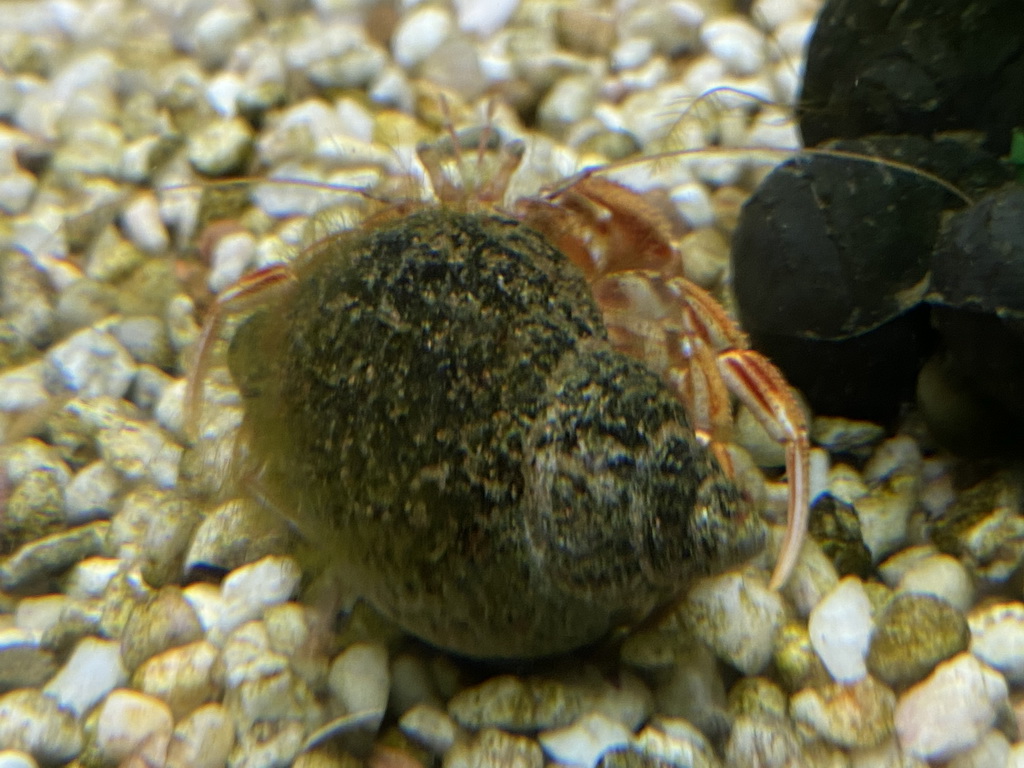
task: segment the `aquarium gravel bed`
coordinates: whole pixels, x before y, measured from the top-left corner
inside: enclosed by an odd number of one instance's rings
[[[523,140],[526,152],[505,199],[529,197],[587,167],[674,150],[687,154],[618,168],[613,177],[668,212],[684,275],[729,304],[729,239],[742,204],[773,163],[799,144],[791,112],[818,3],[813,0],[755,0],[741,11],[725,0],[577,3],[548,0],[376,3],[365,0],[78,1],[6,2],[0,9],[0,655],[0,766],[349,767],[539,768],[544,765],[665,768],[1023,766],[1021,687],[1024,683],[1024,509],[1019,465],[965,463],[938,449],[912,407],[893,428],[819,415],[812,419],[813,538],[781,591],[767,585],[782,525],[771,525],[768,550],[742,566],[680,586],[680,600],[637,626],[624,627],[580,651],[541,660],[470,661],[412,638],[358,599],[358,587],[321,577],[331,558],[318,537],[266,502],[258,481],[239,475],[235,445],[245,403],[225,365],[236,320],[230,317],[203,378],[201,414],[190,416],[186,378],[210,307],[246,274],[288,263],[324,234],[361,224],[377,200],[433,199],[415,148],[456,129],[483,128],[503,142]],[[736,423],[737,462],[762,513],[776,524],[786,515],[783,450],[742,410]],[[225,187],[214,182],[246,173],[270,180]],[[461,171],[479,154],[470,142]]]

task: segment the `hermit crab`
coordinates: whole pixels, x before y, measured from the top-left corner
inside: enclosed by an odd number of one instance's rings
[[[771,582],[778,588],[793,570],[807,524],[809,447],[805,419],[781,376],[766,358],[749,349],[744,336],[710,295],[673,271],[673,249],[665,217],[639,194],[594,172],[585,172],[554,190],[501,207],[502,199],[524,152],[518,143],[499,148],[487,129],[477,141],[477,159],[497,155],[495,166],[480,185],[454,180],[447,158],[465,167],[464,141],[452,131],[447,149],[432,144],[418,150],[437,200],[384,204],[359,227],[320,238],[291,265],[261,269],[220,295],[203,328],[186,393],[187,422],[196,425],[214,346],[228,318],[243,316],[227,346],[227,365],[246,407],[234,467],[240,480],[328,551],[342,582],[414,636],[458,654],[488,658],[531,658],[559,653],[593,642],[618,625],[635,622],[678,597],[690,578],[749,558],[764,544],[765,523],[736,488],[728,450],[734,397],[748,406],[786,450],[789,491],[788,527]]]

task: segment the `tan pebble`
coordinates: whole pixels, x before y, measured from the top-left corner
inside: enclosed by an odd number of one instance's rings
[[[158,765],[163,763],[170,740],[173,726],[173,718],[169,707],[157,698],[133,690],[119,689],[110,693],[100,706],[97,718],[94,746],[104,761],[117,764],[134,755],[140,755]]]

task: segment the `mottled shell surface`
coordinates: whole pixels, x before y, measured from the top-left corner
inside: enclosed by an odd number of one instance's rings
[[[243,452],[272,502],[319,532],[348,585],[409,632],[442,648],[474,657],[523,658],[559,653],[593,641],[619,623],[636,621],[678,595],[693,576],[731,564],[755,552],[764,539],[761,521],[743,509],[738,493],[691,431],[682,407],[653,372],[609,345],[600,313],[579,270],[537,233],[510,218],[429,208],[405,217],[325,239],[304,254],[296,268],[296,287],[243,322],[232,339],[228,363],[246,405]]]

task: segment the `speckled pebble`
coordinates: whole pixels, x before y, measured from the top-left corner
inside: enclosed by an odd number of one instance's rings
[[[0,564],[0,589],[15,589],[45,576],[60,573],[83,559],[103,552],[106,536],[110,524],[106,522],[95,522],[46,536],[24,545]]]
[[[117,398],[124,397],[135,376],[137,365],[128,352],[112,335],[88,328],[79,331],[50,349],[45,358],[49,367],[47,373],[48,381],[52,382],[51,388],[63,387],[83,398],[89,399],[104,395]]]
[[[909,753],[927,760],[943,760],[974,746],[992,726],[1001,712],[1008,706],[1006,681],[1001,675],[969,654],[963,653],[939,665],[930,676],[901,695],[895,709],[895,723],[897,735],[902,748]]]
[[[815,734],[838,746],[847,748],[870,747],[879,744],[893,733],[893,714],[896,698],[892,691],[885,685],[868,676],[852,684],[833,683],[818,689],[806,689],[794,695],[791,701],[791,714],[795,721],[811,729]]]
[[[785,624],[780,631],[774,655],[775,666],[786,687],[791,691],[810,686],[822,686],[831,679],[820,658],[813,648],[807,628],[804,623],[792,621]]]
[[[590,713],[583,716],[571,725],[541,732],[538,738],[543,749],[549,758],[563,765],[594,768],[603,755],[610,750],[626,746],[632,739],[632,732],[621,723],[598,713]]]
[[[102,429],[96,437],[101,457],[113,469],[129,481],[148,480],[163,488],[170,488],[176,486],[183,449],[172,440],[164,431],[149,423],[138,421],[127,421],[115,427]]]
[[[868,666],[873,675],[893,686],[899,688],[918,682],[940,662],[966,650],[970,639],[970,633],[963,615],[943,600],[927,595],[904,594],[893,597],[879,619],[867,660]]]
[[[0,690],[6,690],[40,686],[53,674],[58,666],[52,650],[41,647],[39,640],[41,633],[18,627],[0,628]]]
[[[695,768],[716,768],[720,765],[709,742],[703,734],[689,722],[680,718],[660,717],[653,723],[645,727],[636,737],[630,750],[611,753],[605,764],[608,768],[618,765],[629,766],[628,756],[637,754],[643,758],[641,765],[670,765],[683,765]]]
[[[119,645],[117,641],[86,637],[79,642],[62,668],[43,688],[44,692],[60,703],[62,707],[80,717],[84,715],[97,703],[111,691],[127,683],[127,673],[121,661]]]
[[[522,736],[517,736],[492,728],[484,728],[471,742],[457,744],[446,754],[443,763],[443,768],[495,768],[499,765],[503,768],[543,768],[543,754],[540,746],[535,740]]]
[[[195,534],[189,547],[185,560],[186,569],[197,567],[212,567],[227,570],[231,570],[270,554],[284,549],[288,534],[285,524],[281,519],[267,512],[254,503],[242,500],[232,500],[221,505],[205,517]]]
[[[848,576],[839,582],[810,613],[808,629],[813,648],[834,680],[850,683],[858,681],[866,675],[865,659],[874,627],[870,602],[858,577]]]
[[[771,659],[776,636],[785,619],[785,609],[781,596],[768,588],[763,580],[748,573],[727,573],[723,575],[702,580],[690,591],[685,600],[687,618],[694,633],[714,650],[718,656],[746,674],[756,674],[762,671]]]
[[[650,713],[651,697],[645,686],[633,675],[624,675],[619,686],[612,686],[591,668],[564,680],[540,677],[520,678],[508,675],[494,677],[476,686],[463,689],[448,702],[448,713],[461,725],[472,730],[490,726],[518,732],[530,732],[569,725],[584,712],[595,711],[610,716],[631,727],[637,727]]]
[[[970,629],[970,650],[977,657],[1003,674],[1011,685],[1024,684],[1024,603],[1015,601],[981,605],[970,612],[967,619]]]
[[[172,715],[166,704],[155,698],[139,692],[127,689],[117,689],[109,694],[100,706],[96,718],[93,746],[101,759],[108,763],[120,764],[131,756],[138,756],[148,763],[163,764],[172,733],[173,721]]]
[[[725,757],[727,766],[753,766],[776,767],[805,765],[805,761],[799,738],[791,725],[784,719],[760,716],[740,715],[733,723],[725,749]]]
[[[188,644],[203,638],[203,630],[196,612],[178,587],[169,586],[161,589],[148,600],[135,606],[128,618],[120,645],[122,657],[127,668],[133,670],[146,660],[170,648]]]
[[[202,640],[168,649],[144,661],[131,677],[133,687],[166,703],[175,719],[180,719],[203,704],[211,703],[218,699],[222,691],[219,679],[214,673],[214,666],[219,658],[219,650],[210,642]]]
[[[235,741],[234,729],[227,712],[221,704],[211,703],[200,707],[177,723],[168,751],[165,768],[224,768]]]
[[[0,743],[7,749],[19,750],[31,754],[41,765],[63,764],[75,758],[81,752],[83,741],[82,730],[71,713],[61,708],[57,702],[40,691],[29,689],[19,689],[0,696]]]

